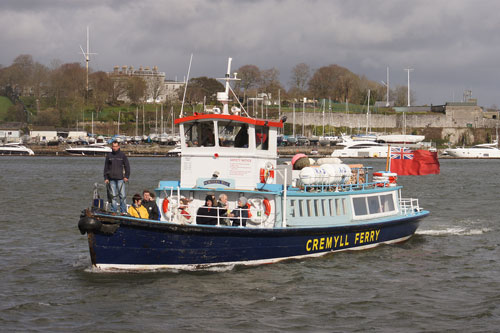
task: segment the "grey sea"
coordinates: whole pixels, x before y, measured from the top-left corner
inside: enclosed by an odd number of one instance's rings
[[[103,158],[65,157],[0,157],[0,332],[13,332],[500,332],[500,160],[441,160],[441,175],[400,177],[404,197],[420,198],[420,206],[431,211],[414,236],[405,243],[380,246],[371,250],[334,253],[318,258],[286,261],[270,265],[247,267],[238,266],[209,271],[166,271],[143,273],[105,273],[94,271],[91,267],[86,236],[81,236],[77,228],[80,211],[90,205],[93,183],[102,181]],[[153,189],[160,179],[178,179],[180,164],[179,158],[131,158],[132,175],[128,191],[129,197],[145,188]],[[348,163],[362,163],[375,166],[374,170],[383,169],[383,160],[349,160]]]

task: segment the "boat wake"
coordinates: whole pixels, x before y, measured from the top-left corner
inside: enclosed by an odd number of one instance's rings
[[[438,236],[451,235],[469,236],[472,235],[480,235],[491,231],[492,230],[488,228],[472,229],[455,227],[453,228],[449,228],[438,230],[417,230],[415,234],[422,235]]]

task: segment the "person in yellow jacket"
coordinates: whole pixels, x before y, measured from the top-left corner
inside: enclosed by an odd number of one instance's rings
[[[133,199],[133,204],[129,207],[128,212],[128,214],[134,217],[146,219],[149,219],[149,215],[147,210],[142,204],[142,198],[140,194],[135,194],[132,199]]]

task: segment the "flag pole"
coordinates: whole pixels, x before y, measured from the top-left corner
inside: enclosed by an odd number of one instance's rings
[[[386,172],[389,172],[390,170],[390,155],[391,149],[389,144],[388,146],[388,150],[386,162]]]

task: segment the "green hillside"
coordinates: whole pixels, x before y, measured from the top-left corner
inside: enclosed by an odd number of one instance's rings
[[[7,114],[9,107],[13,105],[11,102],[8,98],[4,96],[0,96],[0,121],[4,121],[4,120],[7,115]]]

